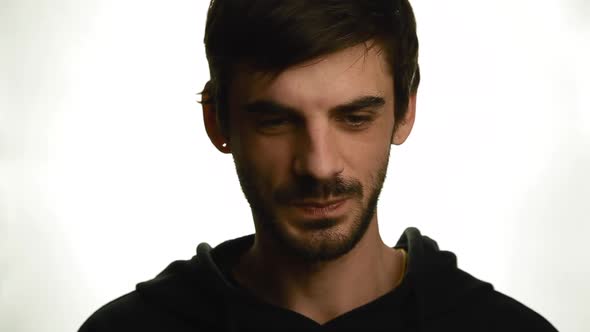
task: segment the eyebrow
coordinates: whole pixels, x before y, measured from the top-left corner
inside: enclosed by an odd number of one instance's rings
[[[370,108],[373,109],[379,108],[385,104],[385,98],[378,96],[362,96],[347,103],[335,106],[329,111],[332,113],[352,113],[361,110]],[[259,100],[244,105],[243,108],[246,113],[264,114],[281,113],[293,114],[297,113],[297,109],[269,100]]]
[[[385,100],[383,97],[375,96],[364,96],[356,99],[348,103],[334,107],[332,110],[333,112],[344,113],[350,113],[364,109],[372,108],[373,109],[381,107],[385,104]]]

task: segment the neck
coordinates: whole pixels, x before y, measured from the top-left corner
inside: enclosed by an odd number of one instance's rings
[[[355,308],[363,305],[389,292],[399,284],[403,267],[402,253],[385,245],[379,234],[376,216],[364,236],[351,251],[335,260],[310,264],[276,254],[276,244],[257,233],[255,243],[241,258],[234,270],[234,275],[238,282],[264,301],[302,314],[321,324]]]

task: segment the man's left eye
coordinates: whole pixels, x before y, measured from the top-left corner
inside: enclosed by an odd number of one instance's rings
[[[348,125],[354,128],[363,126],[364,125],[368,123],[372,120],[372,118],[367,116],[353,115],[348,115],[343,118],[343,121]]]

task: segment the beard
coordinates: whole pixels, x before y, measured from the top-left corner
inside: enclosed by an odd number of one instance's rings
[[[385,159],[371,178],[370,187],[366,188],[356,179],[347,179],[337,176],[329,180],[320,180],[308,175],[295,177],[290,185],[278,188],[265,198],[263,194],[263,186],[260,181],[262,177],[246,162],[234,156],[234,161],[242,190],[252,210],[258,236],[263,233],[271,237],[276,249],[291,258],[308,263],[316,263],[334,260],[350,252],[364,236],[372,221],[386,176],[390,149]],[[355,199],[361,202],[361,207],[352,209],[352,213],[348,213],[339,218],[331,218],[315,219],[311,222],[297,222],[298,227],[305,231],[305,237],[297,237],[286,230],[285,221],[281,221],[276,211],[276,207],[286,207],[291,201],[310,199],[325,199],[329,197],[342,197]],[[351,218],[350,226],[341,221],[346,218]]]

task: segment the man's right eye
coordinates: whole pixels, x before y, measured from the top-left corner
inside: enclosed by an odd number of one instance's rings
[[[276,127],[288,124],[289,120],[285,118],[273,118],[269,119],[265,119],[258,121],[258,126],[267,128],[270,127]]]

